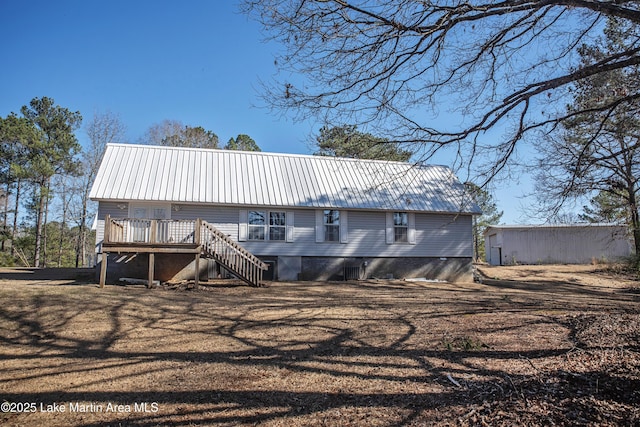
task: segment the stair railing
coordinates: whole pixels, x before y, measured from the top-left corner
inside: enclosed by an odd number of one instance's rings
[[[202,220],[201,234],[201,243],[205,254],[210,256],[227,269],[247,283],[253,286],[260,286],[264,271],[268,269],[268,265],[263,262],[250,252],[210,224]]]

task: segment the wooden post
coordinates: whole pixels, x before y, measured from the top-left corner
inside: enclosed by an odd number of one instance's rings
[[[103,238],[101,263],[100,280],[100,288],[105,288],[106,279],[107,265],[108,253],[104,251],[104,243],[110,243],[110,232],[111,218],[108,213],[105,217],[104,224],[103,232],[104,232]]]
[[[199,287],[200,261],[200,257],[202,249],[200,246],[201,244],[201,232],[202,220],[198,217],[195,222],[194,229],[194,241],[195,245],[197,245],[195,257],[195,266],[194,283],[195,287]]]
[[[157,239],[157,220],[153,219],[150,224],[150,239],[149,243],[154,244],[156,243]]]
[[[196,253],[195,256],[195,270],[194,283],[195,287],[199,287],[200,261],[200,253]]]
[[[109,214],[108,213],[105,217],[104,224],[104,231],[103,242],[108,243],[110,243],[111,238],[110,234],[111,218]]]
[[[199,218],[197,218],[195,223],[194,236],[194,242],[197,246],[201,244],[201,230],[202,220]]]
[[[103,250],[101,260],[100,282],[100,288],[104,288],[105,286],[106,279],[107,265],[108,253]]]
[[[153,288],[154,275],[155,263],[155,253],[151,252],[149,254],[148,279],[148,288]]]

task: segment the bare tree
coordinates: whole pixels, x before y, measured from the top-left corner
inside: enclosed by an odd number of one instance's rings
[[[616,104],[621,97],[626,97],[630,94],[640,93],[640,66],[629,66],[624,69],[605,72],[584,79],[574,85],[571,93],[573,100],[566,108],[568,118],[557,131],[546,138],[546,143],[540,146],[541,157],[537,169],[537,178],[540,184],[541,198],[549,212],[558,213],[566,200],[603,193],[615,200],[621,201],[627,213],[627,223],[632,231],[636,252],[640,254],[640,118],[640,102],[627,102],[612,110],[600,106]],[[585,45],[580,48],[583,63],[586,67],[616,53],[625,51],[640,38],[640,29],[617,19],[610,19],[603,36],[593,45]]]
[[[361,0],[244,0],[244,10],[262,22],[268,38],[284,44],[284,51],[275,61],[281,72],[273,84],[269,83],[265,98],[275,109],[296,112],[303,116],[314,115],[331,124],[350,122],[362,125],[395,143],[416,143],[424,160],[446,146],[455,149],[461,163],[483,160],[482,177],[488,181],[508,164],[520,142],[534,130],[549,130],[578,113],[563,111],[557,107],[571,85],[591,76],[640,64],[640,40],[635,40],[626,50],[609,55],[591,64],[580,63],[577,48],[601,33],[606,17],[616,17],[634,26],[640,24],[639,1],[550,1],[508,0],[495,2],[430,0],[381,0],[376,2]],[[638,99],[640,92],[624,93],[597,107],[598,111],[612,112]],[[446,128],[438,114],[443,105],[452,105],[456,124]],[[492,140],[485,133],[499,128],[504,138]]]
[[[61,176],[56,176],[54,179],[54,187],[56,188],[58,195],[57,199],[59,203],[57,213],[59,217],[59,232],[56,251],[56,267],[62,267],[63,251],[65,244],[69,239],[68,232],[67,234],[70,206],[74,191],[73,193],[71,186],[72,182],[71,177]]]
[[[92,118],[87,124],[85,129],[89,139],[89,144],[82,153],[83,163],[83,172],[78,186],[80,191],[80,197],[79,212],[76,216],[79,228],[78,239],[76,246],[76,267],[86,265],[86,243],[88,231],[87,225],[89,214],[89,194],[98,169],[106,148],[106,143],[117,142],[125,142],[126,128],[118,115],[109,111],[104,112],[95,112]]]
[[[183,126],[182,122],[175,120],[163,120],[162,122],[152,125],[147,131],[145,135],[142,139],[142,142],[154,145],[181,147],[202,148],[208,148],[213,149],[218,148],[219,141],[218,137],[214,132],[206,130],[202,127]]]
[[[181,121],[165,119],[161,122],[150,126],[145,135],[141,138],[141,142],[152,145],[164,145],[168,138],[181,134],[185,127]]]

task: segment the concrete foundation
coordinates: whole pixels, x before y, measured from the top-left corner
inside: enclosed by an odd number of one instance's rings
[[[285,281],[294,281],[299,280],[299,276],[302,269],[302,258],[293,256],[279,256],[277,264],[278,280]]]
[[[472,258],[440,258],[426,257],[404,258],[357,258],[335,257],[304,257],[282,256],[280,257],[258,257],[270,265],[270,270],[263,275],[266,280],[293,281],[297,280],[310,281],[318,281],[364,279],[394,279],[425,278],[431,280],[445,280],[451,282],[472,281]],[[117,284],[121,277],[144,279],[148,278],[148,254],[109,254],[107,273],[107,283]],[[195,263],[193,254],[156,254],[154,278],[162,282],[172,280],[192,280],[194,276]],[[206,280],[210,269],[210,262],[202,258],[200,265],[200,279]]]
[[[409,258],[365,258],[301,257],[301,269],[299,275],[300,280],[344,280],[357,278],[362,279],[369,279],[373,278],[390,279],[425,278],[431,280],[445,280],[450,282],[473,281],[472,258],[433,258],[429,257]]]

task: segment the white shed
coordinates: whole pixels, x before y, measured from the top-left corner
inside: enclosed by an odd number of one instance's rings
[[[493,265],[532,264],[549,264],[553,263],[570,264],[587,264],[595,260],[613,260],[628,256],[632,253],[632,246],[625,226],[605,224],[577,224],[573,225],[504,225],[487,227],[484,233],[487,262]]]

